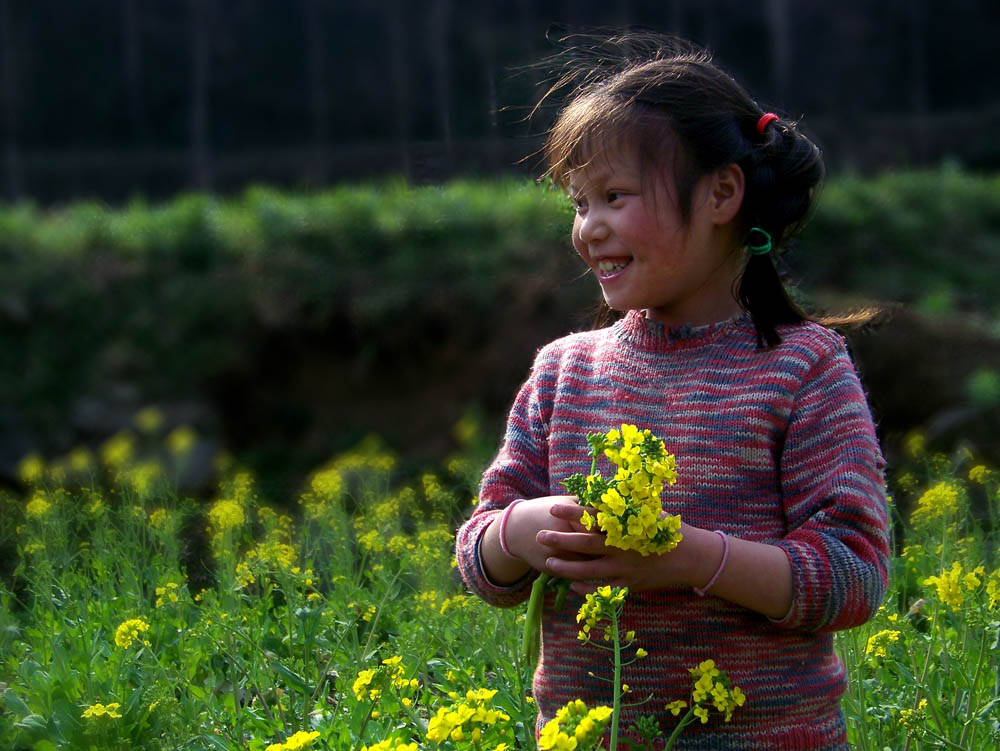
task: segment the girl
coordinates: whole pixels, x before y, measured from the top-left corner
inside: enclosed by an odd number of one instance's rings
[[[608,703],[607,655],[577,642],[579,597],[600,583],[629,587],[621,628],[634,631],[649,656],[631,665],[624,677],[636,699],[654,699],[624,709],[623,728],[641,714],[654,714],[668,733],[671,725],[663,704],[689,696],[691,668],[710,658],[744,691],[746,702],[726,724],[719,714],[684,731],[678,749],[845,749],[848,743],[840,701],[847,681],[830,633],[866,622],[879,606],[887,585],[888,535],[881,452],[862,388],[841,337],[802,315],[784,291],[771,257],[803,224],[824,173],[819,151],[791,123],[763,110],[702,51],[672,40],[619,40],[629,59],[614,69],[594,66],[549,133],[545,149],[552,181],[568,191],[576,208],[572,244],[597,278],[609,307],[625,314],[612,326],[559,339],[542,348],[512,408],[502,449],[483,477],[480,505],[457,534],[457,557],[465,583],[487,602],[503,607],[523,602],[538,571],[573,581],[571,599],[557,612],[549,594],[544,612],[542,655],[533,681],[540,729],[570,699]],[[664,509],[681,514],[683,540],[673,552],[647,557],[605,546],[603,536],[578,524],[583,508],[559,490],[562,479],[590,468],[585,433],[606,431],[627,422],[651,430],[677,458],[678,482],[663,493]]]

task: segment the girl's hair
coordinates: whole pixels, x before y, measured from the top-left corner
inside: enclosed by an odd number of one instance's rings
[[[778,119],[757,132],[763,111],[734,79],[714,65],[707,51],[677,38],[647,33],[632,33],[616,36],[572,35],[560,40],[569,47],[548,62],[558,62],[564,72],[545,97],[572,85],[571,98],[549,132],[543,151],[549,168],[544,175],[565,190],[573,171],[623,144],[635,149],[645,182],[671,177],[680,215],[685,223],[690,220],[692,192],[700,177],[732,163],[744,172],[745,194],[736,227],[744,247],[752,227],[761,228],[772,236],[775,251],[786,243],[804,226],[825,174],[820,150],[788,120]],[[781,342],[775,326],[807,320],[806,314],[790,299],[770,254],[749,256],[734,294],[752,317],[761,347]],[[662,165],[670,165],[670,176],[663,174]],[[823,322],[844,323],[848,319],[828,320]]]

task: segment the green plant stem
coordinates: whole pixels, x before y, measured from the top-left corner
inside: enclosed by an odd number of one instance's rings
[[[969,739],[969,746],[971,747],[975,736],[976,726],[972,721],[974,698],[976,694],[976,689],[983,665],[986,649],[986,636],[984,633],[980,639],[980,646],[975,670],[971,684],[965,723],[959,741],[959,746],[965,743],[966,736],[971,726],[972,734]],[[980,602],[979,608],[981,616],[985,616]]]
[[[616,609],[612,619],[613,652],[614,658],[614,677],[613,708],[609,751],[616,751],[620,716],[622,687],[621,678],[622,663],[619,624],[619,613]]]
[[[524,628],[522,634],[522,655],[528,665],[532,667],[537,663],[540,645],[540,636],[541,618],[544,601],[546,583],[552,578],[544,572],[537,577],[532,586],[525,618]]]
[[[694,713],[694,703],[688,711],[681,719],[668,738],[664,747],[664,751],[670,751],[673,747],[680,734],[686,726],[692,722],[695,716]]]

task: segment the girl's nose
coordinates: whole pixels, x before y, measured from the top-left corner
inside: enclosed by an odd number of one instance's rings
[[[609,230],[599,210],[589,209],[587,213],[578,217],[578,233],[580,238],[584,243],[589,244],[603,240],[608,236]]]

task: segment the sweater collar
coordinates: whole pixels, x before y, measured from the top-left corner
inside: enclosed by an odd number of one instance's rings
[[[698,326],[687,324],[679,326],[668,326],[662,323],[648,320],[640,310],[631,310],[612,327],[617,337],[624,343],[646,350],[667,350],[696,347],[711,343],[723,335],[738,328],[748,326],[752,335],[752,323],[749,313],[744,311],[727,320]]]

